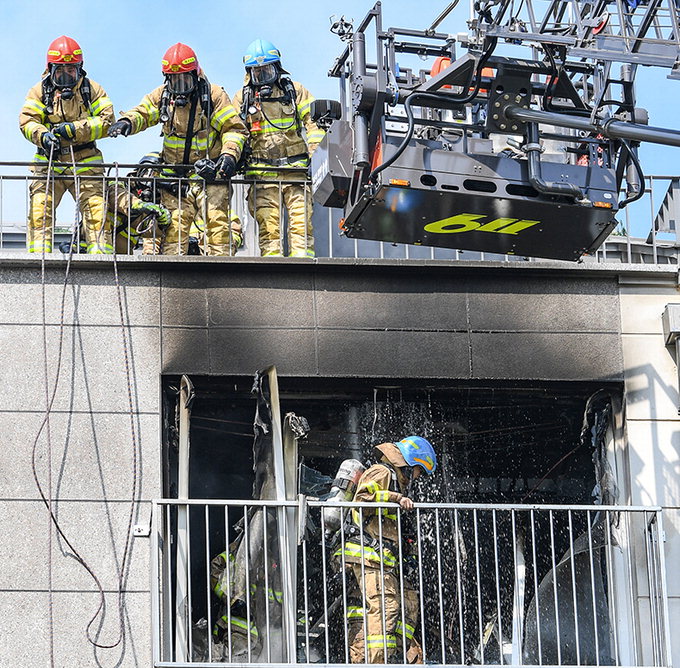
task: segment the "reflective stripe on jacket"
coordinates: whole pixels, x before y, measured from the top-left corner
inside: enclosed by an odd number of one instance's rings
[[[188,160],[191,164],[202,158],[209,157],[213,160],[225,152],[238,161],[247,138],[247,131],[225,91],[219,86],[211,84],[211,118],[207,120],[199,101],[196,105],[193,133]],[[169,120],[162,125],[163,145],[161,161],[170,164],[182,164],[188,131],[191,102],[182,108],[178,106],[171,100],[168,106]],[[160,86],[144,97],[137,106],[121,115],[132,123],[132,134],[137,133],[160,123],[160,107],[164,86]]]
[[[101,86],[89,78],[91,100],[88,108],[84,103],[80,90],[82,78],[75,87],[74,96],[68,100],[64,100],[58,90],[55,91],[52,103],[53,110],[50,114],[42,100],[42,83],[38,83],[29,90],[19,116],[19,127],[26,139],[41,148],[41,138],[43,134],[62,122],[73,122],[75,130],[74,136],[71,140],[60,138],[62,148],[90,145],[85,148],[75,151],[76,162],[102,162],[102,155],[92,143],[105,135],[114,119],[114,112],[112,103]],[[69,166],[71,158],[70,152],[55,157],[55,161],[62,162],[63,166],[55,165],[55,173],[63,173]],[[37,153],[34,161],[47,164],[48,158]],[[77,168],[76,173],[80,174],[90,171],[90,167]]]
[[[293,82],[296,98],[294,103],[279,101],[255,101],[253,114],[247,111],[245,121],[250,134],[250,145],[252,153],[247,174],[264,178],[290,178],[284,171],[275,171],[267,172],[267,161],[298,156],[310,156],[326,133],[311,120],[310,107],[314,99],[310,92],[298,82]],[[240,111],[243,103],[243,90],[239,89],[233,97],[234,106]],[[310,162],[302,158],[287,166],[307,168]],[[276,85],[272,97],[283,96],[283,91]],[[247,74],[245,84],[249,85],[249,78]]]

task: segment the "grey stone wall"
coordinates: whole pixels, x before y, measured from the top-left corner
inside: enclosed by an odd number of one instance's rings
[[[61,349],[60,374],[50,421],[50,449],[45,430],[36,446],[36,472],[71,545],[93,569],[106,593],[106,612],[98,641],[109,645],[118,639],[119,625],[116,596],[133,490],[136,479],[135,525],[149,523],[150,500],[161,495],[160,378],[165,373],[250,375],[258,368],[276,363],[280,375],[395,377],[472,379],[618,380],[623,378],[617,271],[540,266],[373,261],[283,261],[131,258],[119,264],[125,328],[121,324],[110,259],[76,258],[64,296],[64,328],[60,327],[64,262],[50,257],[46,271],[46,324],[43,330],[40,263],[35,259],[0,257],[0,345],[3,355],[0,389],[0,536],[0,611],[0,666],[45,667],[53,650],[56,666],[151,666],[150,556],[148,538],[134,538],[125,578],[125,641],[113,649],[97,649],[86,640],[86,627],[100,603],[95,585],[50,524],[32,476],[33,445],[46,409],[43,332],[47,340],[49,384],[53,387]],[[123,350],[123,331],[129,344],[133,418],[137,441],[133,444]],[[93,636],[100,629],[100,617],[92,626]]]

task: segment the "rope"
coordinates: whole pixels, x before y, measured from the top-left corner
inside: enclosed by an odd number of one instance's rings
[[[51,523],[76,560],[91,577],[98,591],[100,600],[97,609],[87,625],[86,634],[88,641],[97,648],[111,649],[121,644],[125,636],[124,597],[123,593],[132,537],[132,526],[137,495],[138,443],[134,420],[128,343],[125,331],[125,320],[115,253],[114,258],[114,277],[117,293],[121,323],[133,449],[133,476],[132,493],[125,545],[118,575],[118,598],[119,632],[117,640],[110,644],[99,643],[91,633],[92,626],[105,608],[105,594],[100,580],[63,531],[52,506],[52,445],[49,421],[58,388],[62,366],[66,293],[75,243],[80,226],[77,216],[71,237],[61,297],[58,346],[54,385],[51,392],[49,388],[46,311],[45,250],[44,242],[41,261],[42,322],[46,405],[43,418],[32,446],[32,470],[35,483],[40,496],[48,511]],[[48,492],[47,496],[38,476],[36,466],[37,445],[44,430],[47,434],[48,464]],[[49,582],[49,615],[50,667],[54,668],[54,626],[52,580],[52,532],[50,529],[48,550]],[[80,182],[76,170],[75,156],[71,146],[71,155],[77,203],[80,198]],[[49,180],[52,173],[53,151],[50,151],[46,184],[49,193]],[[46,230],[47,203],[46,197],[43,215],[43,238]],[[102,226],[106,226],[107,200],[105,196]]]

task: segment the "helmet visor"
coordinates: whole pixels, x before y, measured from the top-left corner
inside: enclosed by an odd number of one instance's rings
[[[51,76],[54,86],[58,88],[73,88],[80,78],[81,72],[80,64],[58,64],[53,66]]]
[[[252,67],[250,70],[251,80],[253,85],[258,86],[272,84],[277,81],[278,73],[278,69],[276,63],[269,63],[265,65]]]
[[[172,94],[186,95],[192,92],[196,86],[196,77],[194,72],[184,72],[186,73],[167,74],[167,84]]]

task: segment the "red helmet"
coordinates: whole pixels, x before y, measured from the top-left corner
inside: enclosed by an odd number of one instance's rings
[[[199,71],[199,66],[195,52],[188,46],[181,43],[177,43],[169,48],[162,59],[162,72],[165,74],[172,74]]]
[[[72,38],[65,36],[60,36],[52,42],[48,48],[47,55],[47,64],[83,64],[83,59],[82,50],[77,42]]]

